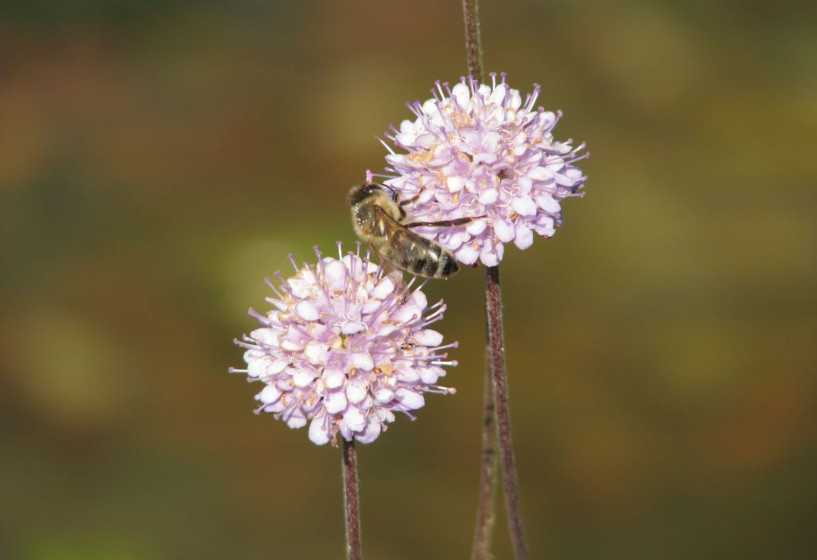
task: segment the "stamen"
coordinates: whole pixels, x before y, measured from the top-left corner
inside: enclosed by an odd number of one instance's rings
[[[427,285],[430,280],[430,278],[423,278],[423,279],[418,287],[413,290],[413,292],[415,292],[419,290],[421,290]]]
[[[269,318],[255,311],[254,309],[250,308],[248,311],[248,315],[258,320],[261,324],[269,326],[271,322]]]
[[[436,394],[452,394],[456,393],[456,389],[454,388],[445,387],[437,385],[428,385],[423,392],[426,392]]]
[[[525,108],[527,111],[531,111],[538,97],[540,92],[540,88],[539,84],[534,84],[534,89],[532,93],[528,95],[526,102]]]
[[[428,326],[437,322],[442,319],[442,314],[435,313],[426,317],[426,320],[418,324],[416,328],[424,328]]]
[[[458,363],[455,359],[450,361],[437,361],[431,362],[432,365],[443,366],[447,366],[454,367],[458,365]]]
[[[235,339],[234,340],[234,344],[247,350],[261,350],[261,347],[255,344],[252,344],[243,340]]]
[[[581,160],[588,159],[590,155],[589,153],[585,153],[583,154],[575,156],[577,157],[569,158],[564,158],[564,163],[571,164]],[[581,178],[582,180],[586,180],[586,176],[582,176]]]
[[[396,153],[391,147],[391,146],[382,139],[376,136],[375,137],[386,149],[389,153],[393,155]],[[370,173],[367,169],[367,183],[372,181],[368,178],[369,177],[368,173]],[[388,138],[391,139],[389,140],[395,141],[393,136]]]
[[[433,96],[437,99],[443,101],[445,100],[445,94],[441,85],[441,81],[436,79],[435,83],[436,89],[437,87],[436,93],[433,89],[432,92]],[[439,93],[439,97],[438,98],[437,93]]]
[[[409,412],[409,409],[405,408],[402,408],[402,405],[399,411],[409,418],[409,420],[414,421],[416,420],[416,416]]]
[[[315,272],[316,278],[324,278],[323,263],[323,258],[322,254],[317,245],[312,248],[317,258],[315,268]],[[319,281],[316,283],[323,285],[324,281]],[[310,268],[310,266],[305,264],[305,267]]]
[[[410,102],[406,102],[406,105],[411,112],[415,114],[418,118],[420,118],[422,114],[422,110],[421,106],[419,102],[416,101],[412,103]]]
[[[277,308],[282,311],[286,309],[287,307],[286,303],[283,300],[270,297],[264,297],[265,301],[273,305]]]
[[[284,297],[278,289],[272,282],[269,278],[265,278],[265,282],[273,291],[280,299],[283,299]],[[276,276],[277,274],[280,279],[280,273],[276,271]]]
[[[404,288],[399,295],[399,299],[404,299],[404,297],[408,292],[416,281],[418,276],[414,275],[413,275],[409,281],[405,284]]]

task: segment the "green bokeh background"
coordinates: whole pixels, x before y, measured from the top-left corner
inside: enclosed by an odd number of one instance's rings
[[[455,81],[466,71],[459,2],[102,1],[5,0],[0,9],[0,557],[14,559],[330,559],[344,556],[339,452],[310,444],[305,433],[253,413],[255,386],[225,372],[242,359],[231,339],[253,328],[247,307],[264,308],[264,277],[287,267],[286,254],[311,261],[311,246],[353,241],[344,197],[367,169],[382,170],[384,150],[374,137],[410,115],[403,102],[427,98],[435,79]],[[540,82],[544,107],[565,111],[555,135],[589,143],[587,197],[564,203],[566,223],[557,235],[523,253],[510,247],[502,267],[512,408],[523,503],[532,557],[557,559],[813,559],[817,516],[817,70],[817,9],[809,2],[487,1],[481,6],[486,69],[509,72],[509,82],[524,93]],[[461,344],[447,382],[459,388],[454,397],[431,396],[414,424],[400,418],[378,442],[360,449],[364,553],[372,560],[467,558],[475,520],[484,332],[481,270],[469,270],[427,289],[450,304],[441,330]],[[511,558],[502,512],[496,530],[496,558]]]

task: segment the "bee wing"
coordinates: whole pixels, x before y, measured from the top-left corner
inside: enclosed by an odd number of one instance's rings
[[[399,222],[390,216],[384,209],[379,206],[375,206],[374,209],[378,218],[383,225],[383,237],[386,241],[386,245],[391,244],[406,236],[413,237],[415,234],[407,229]],[[382,268],[383,268],[388,275],[396,270],[401,270],[404,268],[387,255],[388,254],[381,250],[376,243],[370,243],[373,251],[376,255]]]
[[[391,238],[399,231],[406,229],[404,225],[393,218],[380,206],[375,205],[374,208],[379,219],[381,219],[385,229],[384,233],[387,238]]]
[[[377,246],[373,243],[369,243],[370,248],[376,257],[378,261],[379,267],[384,270],[384,275],[389,276],[393,271],[399,270],[391,260],[384,256],[382,252],[378,250]]]

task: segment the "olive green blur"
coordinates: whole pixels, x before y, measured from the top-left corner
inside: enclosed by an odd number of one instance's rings
[[[243,362],[231,339],[255,328],[246,308],[266,310],[264,277],[292,270],[286,255],[312,262],[314,244],[331,253],[337,240],[354,246],[346,194],[370,170],[383,172],[385,150],[375,137],[412,115],[403,103],[429,97],[435,80],[457,81],[466,69],[460,2],[308,1],[4,0],[0,9],[0,558],[17,560],[342,559],[344,550],[339,449],[316,446],[271,416],[254,416],[256,386],[226,370]],[[541,83],[540,105],[565,112],[555,137],[588,142],[586,198],[564,201],[565,226],[524,253],[508,246],[502,266],[512,418],[531,558],[575,560],[805,560],[814,554],[817,507],[817,15],[813,2],[484,0],[481,9],[486,71],[504,71],[523,95]],[[484,349],[483,270],[466,268],[450,280],[430,283],[430,302],[443,297],[450,307],[439,329],[461,344],[445,382],[458,388],[454,396],[429,395],[415,423],[401,417],[373,445],[359,447],[364,556],[373,560],[445,560],[468,558],[476,509]],[[497,560],[512,557],[502,508],[495,528]]]

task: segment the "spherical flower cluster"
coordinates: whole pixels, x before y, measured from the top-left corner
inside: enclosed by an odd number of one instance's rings
[[[580,196],[585,178],[575,162],[587,156],[578,154],[585,146],[572,147],[572,140],[560,142],[554,140],[552,132],[561,114],[533,108],[539,93],[539,86],[522,102],[519,91],[508,87],[503,73],[498,83],[496,74],[492,74],[492,85],[484,85],[464,78],[452,88],[438,82],[433,99],[408,105],[417,118],[413,121],[405,120],[386,137],[403,153],[392,151],[387,157],[387,172],[393,177],[384,182],[404,200],[409,200],[407,222],[434,222],[473,217],[470,222],[452,227],[419,227],[415,230],[445,247],[462,263],[472,265],[479,261],[488,266],[495,266],[503,259],[505,243],[512,242],[522,250],[533,243],[533,233],[550,238],[562,221],[560,201],[569,196]]]
[[[429,307],[421,288],[413,288],[416,277],[405,285],[399,275],[387,275],[359,251],[342,256],[339,244],[339,258],[323,257],[317,249],[318,265],[295,266],[296,275],[286,280],[278,273],[279,287],[268,281],[276,296],[266,299],[275,307],[265,315],[249,311],[263,325],[235,342],[245,348],[246,369],[230,369],[247,375],[249,380],[262,382],[265,386],[255,397],[261,404],[257,412],[270,412],[293,428],[304,427],[309,421],[309,438],[318,445],[336,441],[338,432],[347,441],[373,442],[400,411],[414,420],[413,412],[424,405],[424,393],[453,393],[454,389],[437,385],[437,380],[446,374],[442,366],[455,366],[456,362],[447,360],[446,350],[458,344],[442,345],[443,335],[427,327],[442,318],[445,308],[442,301]]]

